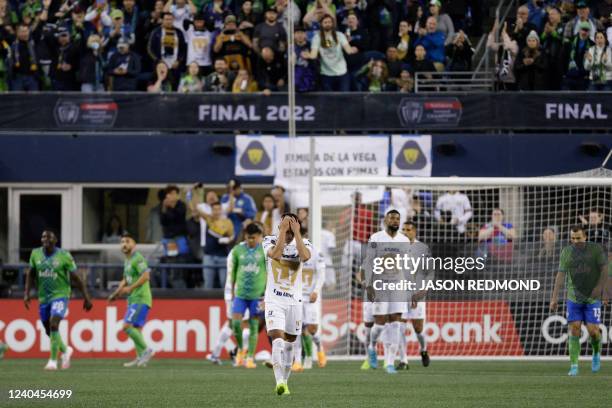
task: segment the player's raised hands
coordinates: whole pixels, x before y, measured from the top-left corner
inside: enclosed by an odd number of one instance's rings
[[[283,231],[286,232],[290,230],[290,221],[293,219],[290,217],[284,217],[281,221],[279,225],[279,231]]]
[[[294,236],[300,236],[300,230],[301,226],[300,223],[293,218],[290,218],[290,228]]]

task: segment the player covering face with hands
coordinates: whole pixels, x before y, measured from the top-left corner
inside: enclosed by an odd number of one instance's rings
[[[61,368],[66,369],[70,367],[70,361],[73,349],[63,342],[59,332],[59,324],[66,315],[68,308],[68,303],[71,293],[72,282],[79,288],[84,297],[83,308],[87,311],[91,310],[92,304],[90,296],[83,282],[76,273],[77,268],[71,254],[67,251],[57,247],[58,238],[53,231],[47,230],[42,232],[41,242],[42,246],[33,250],[29,260],[30,267],[26,274],[24,305],[29,311],[31,281],[35,281],[38,291],[40,319],[51,342],[50,358],[44,370],[58,370],[57,358],[61,351]]]
[[[273,236],[268,236],[264,239],[263,247],[266,258],[267,280],[265,296],[265,317],[268,334],[272,340],[272,361],[274,374],[276,381],[276,394],[281,395],[289,395],[289,389],[287,383],[290,374],[294,356],[294,344],[297,338],[301,334],[302,320],[302,264],[310,259],[312,247],[309,241],[301,237],[299,220],[295,214],[285,213],[281,217],[277,235]]]

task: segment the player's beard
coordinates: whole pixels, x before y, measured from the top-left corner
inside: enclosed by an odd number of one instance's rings
[[[388,225],[387,228],[390,231],[396,233],[399,229],[399,225]]]

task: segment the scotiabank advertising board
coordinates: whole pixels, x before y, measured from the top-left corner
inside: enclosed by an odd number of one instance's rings
[[[543,303],[521,304],[502,301],[481,301],[477,302],[428,302],[424,331],[430,353],[439,356],[493,356],[564,355],[567,329],[562,309],[557,314],[549,314]],[[203,358],[216,344],[226,318],[225,303],[221,300],[162,300],[155,300],[143,332],[146,342],[158,351],[158,357],[185,358]],[[92,312],[83,312],[81,299],[70,301],[68,316],[60,324],[60,334],[75,350],[77,357],[129,357],[133,351],[133,344],[122,331],[122,320],[127,306],[124,301],[110,305],[102,300],[96,300]],[[38,305],[33,301],[28,312],[20,300],[0,300],[0,341],[6,342],[10,348],[7,358],[47,358],[51,344],[38,319]],[[330,354],[362,353],[361,344],[364,338],[361,301],[353,301],[350,306],[345,302],[328,300],[323,302],[321,340]],[[418,354],[418,344],[412,326],[407,327],[409,354]],[[609,354],[610,343],[606,324],[602,326],[603,355]],[[259,340],[258,350],[269,349],[267,338],[262,331]]]

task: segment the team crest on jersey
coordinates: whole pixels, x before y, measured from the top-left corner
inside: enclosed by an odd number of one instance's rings
[[[53,267],[57,268],[58,266],[59,268],[59,261],[55,259],[54,259],[52,263]]]

